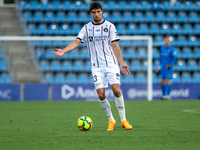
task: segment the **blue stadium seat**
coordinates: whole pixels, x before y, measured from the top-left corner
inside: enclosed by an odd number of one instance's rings
[[[129,24],[128,23],[127,32],[127,33],[131,34],[131,35],[139,33],[137,32],[137,28],[136,24],[131,24],[133,23]]]
[[[129,1],[129,7],[130,5],[129,10],[134,11],[138,10],[139,9],[138,2],[139,1]]]
[[[196,60],[189,60],[187,64],[187,70],[190,71],[198,71],[198,67],[197,62]]]
[[[78,22],[83,23],[85,23],[89,21],[88,13],[86,12],[79,12],[78,15]]]
[[[147,71],[148,63],[146,60],[144,61],[142,61],[142,66],[141,64],[142,70],[143,71]]]
[[[77,16],[76,12],[68,12],[67,15],[67,22],[72,23],[77,23]]]
[[[51,23],[55,22],[55,20],[54,13],[51,11],[47,11],[46,13],[45,11],[44,17],[44,21],[47,23]]]
[[[169,24],[162,24],[161,27],[161,33],[164,34],[170,34],[171,33],[171,29]]]
[[[35,41],[33,42],[34,46],[38,47],[42,46],[42,45],[41,41]]]
[[[131,40],[120,40],[122,41],[118,41],[120,42],[120,46],[127,47],[133,46],[131,44]]]
[[[175,67],[177,71],[186,71],[186,64],[184,60],[178,60],[176,64],[176,67]]]
[[[138,48],[137,53],[137,58],[142,59],[146,59],[147,57],[147,52],[145,48]]]
[[[116,29],[119,35],[123,35],[127,34],[126,29],[126,25],[123,23],[118,24],[116,25]]]
[[[39,11],[35,11],[37,12],[33,13],[33,18],[32,18],[35,23],[39,23],[44,22],[43,12]]]
[[[128,74],[130,75],[126,75],[122,76],[121,81],[122,79],[122,82],[127,84],[131,84],[135,82],[134,75],[132,74]]]
[[[121,12],[120,14],[120,12],[116,12],[114,11],[111,15],[111,19],[113,23],[118,23],[122,22]]]
[[[124,11],[126,12],[123,12],[122,18],[123,22],[129,23],[134,21],[133,20],[132,12],[128,11]]]
[[[93,76],[91,75],[93,74],[89,75],[89,82],[90,84],[94,83]]]
[[[78,34],[81,29],[81,28],[80,24],[73,24],[71,27],[71,33],[74,35],[78,35]]]
[[[199,44],[197,37],[198,36],[189,36],[188,38],[188,42],[189,46],[198,46],[198,42]]]
[[[183,73],[182,76],[182,80],[181,78],[182,83],[191,83],[192,82],[192,78],[190,73]]]
[[[54,83],[61,84],[65,83],[66,81],[65,82],[65,77],[63,73],[59,73],[55,74],[55,76]]]
[[[154,44],[152,45],[159,46],[160,46],[164,44],[163,39],[164,41],[164,37],[160,35],[156,35],[154,39]]]
[[[149,11],[145,13],[145,21],[148,22],[154,22],[155,20],[154,13],[151,11]]]
[[[135,50],[132,48],[130,48],[126,50],[126,54],[125,54],[127,59],[135,59],[136,57]]]
[[[172,23],[177,22],[177,20],[176,13],[174,12],[168,12],[167,15],[167,19],[166,17],[167,21],[168,22]]]
[[[0,47],[0,59],[4,58],[3,57],[3,55]]]
[[[43,24],[39,24],[37,27],[37,34],[42,35],[47,35],[48,33],[47,24],[41,23]]]
[[[181,25],[176,23],[177,24],[173,24],[172,27],[172,34],[181,34],[182,32]]]
[[[69,54],[68,57],[70,59],[79,59],[79,53],[78,49],[76,49],[71,51],[67,54]]]
[[[179,12],[178,15],[178,22],[182,23],[187,22],[188,22],[188,18],[186,12]]]
[[[162,10],[168,11],[172,9],[171,8],[170,1],[162,1],[162,5],[161,6]]]
[[[194,23],[200,22],[199,21],[198,13],[196,12],[190,12],[189,15],[189,22]]]
[[[133,60],[135,61],[131,61],[130,67],[130,71],[141,71],[142,69],[141,70],[141,65],[139,61],[137,60]]]
[[[117,9],[122,11],[126,11],[128,9],[127,2],[127,1],[120,0],[119,2],[118,0],[118,5]]]
[[[150,5],[148,1],[147,1],[144,0],[140,2],[140,7],[141,5],[140,9],[145,11],[150,10]]]
[[[46,11],[50,10],[49,1],[41,1],[40,4],[40,10],[45,11]]]
[[[90,59],[88,50],[86,48],[82,48],[84,49],[81,49],[80,56],[81,59]]]
[[[36,49],[35,52],[35,57],[38,59],[44,59],[45,57],[45,52],[43,47],[40,47]]]
[[[54,61],[51,61],[50,65],[51,71],[56,72],[58,72],[62,70],[61,67],[60,61],[56,60],[52,60]]]
[[[71,0],[69,1],[63,1],[62,6],[62,10],[67,11],[68,11],[72,10],[72,1]]]
[[[39,10],[39,4],[37,0],[31,0],[29,3],[29,4],[27,8],[28,10],[35,11]]]
[[[50,63],[46,60],[41,60],[43,61],[40,61],[38,65],[39,65],[38,68],[40,71],[45,71],[43,72],[47,71],[50,71],[49,64]]]
[[[77,60],[74,62],[73,69],[74,67],[74,71],[79,72],[83,72],[84,70],[84,66],[83,61],[79,60]]]
[[[159,11],[156,13],[156,21],[159,22],[166,22],[166,17],[164,13],[165,12]]]
[[[152,34],[159,34],[160,33],[160,29],[158,24],[157,23],[154,23],[150,24],[150,31],[148,31]]]
[[[156,74],[154,72],[153,74],[153,83],[159,83],[159,80]]]
[[[160,2],[158,1],[152,1],[151,4],[151,10],[155,11],[159,11],[161,9],[160,4]]]
[[[37,34],[36,24],[35,26],[35,24],[30,24],[26,26],[26,32],[25,30],[26,34],[34,35]]]
[[[191,24],[184,24],[183,27],[183,34],[193,34],[193,29]]]
[[[67,46],[63,44],[63,41],[59,41],[55,40],[52,42],[52,44],[54,47],[58,47]]]
[[[176,46],[176,40],[175,36],[170,36],[169,39],[172,46]]]
[[[82,84],[86,84],[89,83],[88,75],[85,73],[80,73],[82,74],[78,74],[78,83]]]
[[[52,35],[58,35],[59,33],[59,28],[58,24],[50,24],[49,27],[49,34]]]
[[[144,73],[137,73],[135,77],[136,79],[136,83],[146,83],[147,81],[146,77]]]
[[[66,17],[64,12],[58,12],[56,13],[55,22],[62,23],[66,22]]]
[[[66,75],[66,80],[68,81],[65,81],[69,84],[72,84],[77,83],[77,79],[76,74],[72,73],[70,73]]]
[[[79,11],[83,10],[83,2],[81,1],[74,1],[73,5],[74,4],[73,10],[74,9],[75,11]]]
[[[175,73],[173,74],[173,78],[172,82],[175,83],[180,83],[181,82],[180,75],[179,73]]]
[[[200,33],[200,24],[195,24],[194,27],[194,34],[195,34],[199,35]]]
[[[116,10],[116,2],[111,0],[112,1],[107,1],[107,5],[104,6],[106,10],[107,10],[111,11]]]
[[[179,11],[183,9],[182,7],[182,3],[180,1],[176,1],[174,4],[173,9],[177,11]]]
[[[11,83],[11,82],[10,78],[8,74],[3,74],[1,75],[0,76],[0,83],[2,84],[6,84]]]
[[[72,62],[70,61],[63,61],[61,65],[62,65],[62,71],[69,72],[73,71]]]
[[[196,59],[200,59],[200,48],[194,48],[194,58]]]
[[[142,12],[135,12],[134,15],[134,22],[144,22],[144,20],[145,20]]]
[[[124,49],[123,48],[122,46],[121,50],[121,54],[124,59],[126,59],[126,54]],[[119,42],[120,42],[120,41],[119,40]],[[120,46],[120,43],[119,44]]]
[[[103,14],[103,18],[106,20],[111,20],[110,13],[108,12],[104,12]]]
[[[29,11],[25,11],[27,12],[22,13],[21,21],[24,22],[32,22],[32,13]]]
[[[51,10],[56,11],[58,11],[62,9],[61,6],[61,1],[53,0],[51,3]]]
[[[153,62],[153,71],[157,71],[159,63],[159,61],[157,60]]]
[[[184,10],[189,11],[190,11],[194,9],[193,7],[193,3],[190,1],[185,1],[184,4],[184,8],[183,6]]]
[[[61,24],[60,27],[60,34],[62,35],[66,35],[70,34],[70,28],[69,24]]]
[[[177,39],[177,45],[180,46],[187,46],[187,40],[185,36],[178,36]]]
[[[83,69],[87,72],[91,72],[91,62],[89,60],[84,63],[84,68],[86,69]]]
[[[193,76],[193,83],[200,83],[200,73],[194,73]]]
[[[20,0],[22,1],[18,1],[17,5],[17,9],[22,10],[22,11],[27,10],[27,1],[25,0]]]
[[[200,1],[198,0],[199,1],[195,1],[195,10],[199,11],[200,9]]]
[[[149,32],[148,26],[149,25],[145,24],[141,23],[143,24],[139,24],[139,34],[148,34]]]
[[[52,42],[50,41],[42,41],[41,44],[41,46],[46,47],[51,47],[52,46]]]
[[[182,58],[182,53],[180,49],[180,48],[175,47],[176,55],[176,56],[178,59]]]
[[[52,73],[47,73],[43,75],[42,83],[43,82],[44,83],[53,84],[54,82],[54,78]]]
[[[193,56],[191,48],[187,47],[184,47],[182,51],[182,58],[186,59],[190,59],[194,57]]]
[[[7,69],[5,61],[2,59],[0,59],[0,72],[7,71]]]
[[[159,57],[159,52],[157,48],[153,48],[153,59],[158,59]]]

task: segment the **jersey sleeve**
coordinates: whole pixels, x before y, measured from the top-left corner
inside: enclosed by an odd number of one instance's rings
[[[86,27],[84,26],[80,31],[77,37],[77,38],[81,40],[81,43],[85,43],[84,42],[86,38]]]
[[[116,29],[114,25],[112,23],[110,30],[110,40],[111,42],[118,41],[120,40]]]

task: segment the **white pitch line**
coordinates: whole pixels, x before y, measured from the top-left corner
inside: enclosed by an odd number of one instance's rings
[[[183,110],[183,112],[196,113],[200,113],[200,109],[193,109],[189,110]]]

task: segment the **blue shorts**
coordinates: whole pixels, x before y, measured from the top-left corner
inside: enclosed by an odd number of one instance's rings
[[[160,78],[163,79],[172,79],[173,77],[173,68],[168,69],[164,68],[161,68],[160,73]]]

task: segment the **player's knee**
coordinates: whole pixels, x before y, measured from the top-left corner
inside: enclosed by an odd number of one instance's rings
[[[121,96],[121,92],[118,90],[114,91],[113,92],[115,96],[116,97],[120,97]]]
[[[105,94],[101,93],[99,94],[98,95],[100,100],[104,100],[106,98]]]

